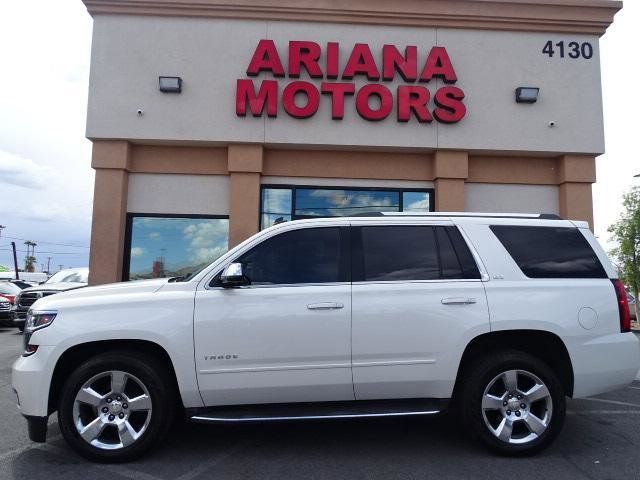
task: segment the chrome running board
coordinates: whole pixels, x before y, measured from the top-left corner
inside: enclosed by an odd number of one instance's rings
[[[249,405],[221,407],[213,407],[201,409],[187,409],[187,418],[191,421],[197,423],[226,423],[280,421],[345,419],[406,416],[420,416],[435,415],[443,412],[448,402],[444,400],[424,399],[410,399],[408,400],[332,402],[324,403],[305,403],[283,404]]]

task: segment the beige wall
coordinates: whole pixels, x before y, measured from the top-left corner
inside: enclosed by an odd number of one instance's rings
[[[196,175],[174,174],[140,173],[130,173],[128,180],[128,190],[127,211],[141,213],[190,214],[217,215],[229,215],[229,177],[225,175]]]
[[[93,139],[119,138],[142,141],[218,142],[224,144],[238,142],[324,148],[412,148],[426,151],[451,148],[473,151],[566,152],[597,154],[604,151],[598,36],[579,34],[551,35],[544,33],[396,26],[350,25],[302,22],[116,15],[95,15],[87,135]],[[418,45],[422,64],[429,49],[436,44],[447,47],[459,79],[457,85],[466,92],[467,117],[456,125],[437,124],[399,123],[394,114],[381,122],[367,122],[356,113],[353,97],[347,97],[344,120],[331,120],[329,96],[322,95],[320,108],[314,117],[302,120],[289,117],[280,107],[278,118],[237,117],[235,113],[235,87],[237,78],[247,78],[245,72],[258,41],[263,38],[273,39],[279,47],[283,63],[287,63],[287,47],[289,40],[311,40],[322,44],[338,40],[342,45],[341,66],[345,64],[351,47],[357,42],[368,42],[379,63],[383,44]],[[551,59],[541,52],[548,39],[592,43],[595,54],[591,60]],[[180,75],[184,82],[182,94],[161,94],[157,88],[158,75]],[[514,89],[519,86],[541,87],[540,101],[534,105],[521,105],[514,102]],[[393,92],[401,81],[385,82]],[[441,84],[433,81],[427,85],[434,92]],[[281,90],[291,79],[281,79]],[[264,72],[257,79],[273,78]],[[558,124],[549,129],[550,120]]]
[[[559,187],[550,185],[521,185],[470,183],[465,186],[464,210],[470,212],[528,213],[546,213],[559,214]]]

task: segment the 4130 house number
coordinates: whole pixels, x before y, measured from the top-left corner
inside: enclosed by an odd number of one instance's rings
[[[576,59],[583,58],[588,60],[593,57],[594,51],[592,44],[588,42],[581,43],[574,41],[569,42],[561,41],[555,43],[551,40],[548,40],[542,50],[542,53],[547,55],[551,58],[557,55],[561,58],[567,58]]]

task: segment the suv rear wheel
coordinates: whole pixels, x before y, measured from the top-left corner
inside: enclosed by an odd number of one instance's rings
[[[103,462],[114,462],[129,461],[142,455],[165,436],[174,416],[173,384],[163,365],[151,358],[144,358],[132,352],[121,351],[102,354],[90,359],[73,372],[63,386],[58,411],[60,429],[66,440],[77,453],[91,460]]]
[[[468,371],[462,384],[460,406],[465,424],[471,426],[473,431],[485,445],[500,453],[510,455],[521,455],[532,454],[541,450],[550,444],[560,431],[564,422],[566,404],[564,391],[556,375],[546,363],[526,353],[517,351],[507,351],[487,356]]]

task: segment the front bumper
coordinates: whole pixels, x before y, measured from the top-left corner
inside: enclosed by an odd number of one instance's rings
[[[28,435],[31,441],[41,443],[47,442],[46,441],[48,422],[48,417],[43,417],[29,416],[25,415],[28,425]]]
[[[0,310],[0,326],[13,326],[13,322],[12,315],[10,310]]]
[[[26,319],[27,314],[29,309],[19,309],[16,307],[14,307],[11,312],[11,317],[12,325],[16,327],[24,326]]]
[[[27,417],[47,417],[49,413],[48,411],[49,389],[51,381],[53,365],[55,365],[55,359],[51,359],[55,347],[40,345],[35,354],[25,357],[19,357],[14,363],[12,369],[12,386],[18,397],[18,407],[21,413]]]

